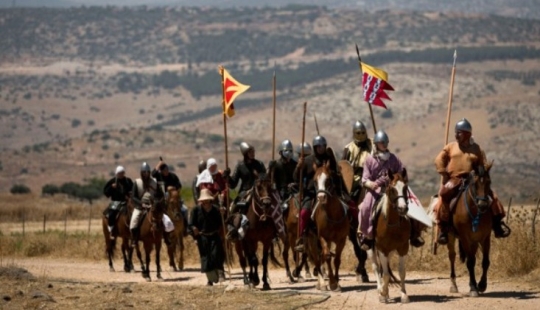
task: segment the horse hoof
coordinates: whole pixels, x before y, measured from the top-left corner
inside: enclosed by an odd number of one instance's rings
[[[308,279],[312,279],[313,278],[311,274],[312,273],[307,272],[309,273],[306,273],[305,278]]]
[[[479,293],[484,293],[486,291],[487,287],[487,283],[481,282],[480,282],[478,286],[478,289]]]
[[[408,303],[410,302],[409,298],[406,294],[402,294],[401,299],[401,303]]]
[[[300,275],[297,279],[297,282],[300,283],[304,283],[306,280],[301,276]]]
[[[152,281],[150,277],[145,277],[145,279],[147,282],[151,282]]]
[[[387,297],[383,296],[379,296],[379,302],[382,303],[387,303],[388,301]]]
[[[339,285],[338,283],[333,289],[331,285],[331,291],[334,292],[341,292],[341,287]]]
[[[469,296],[472,297],[478,297],[479,295],[477,291],[470,291],[470,292]]]
[[[450,291],[450,293],[458,293],[458,291],[457,287],[453,286],[451,286]]]
[[[111,272],[115,272],[115,269],[112,267],[110,267],[109,271]]]
[[[264,291],[271,290],[271,288],[269,284],[268,283],[264,283],[266,284],[263,284],[262,290]]]

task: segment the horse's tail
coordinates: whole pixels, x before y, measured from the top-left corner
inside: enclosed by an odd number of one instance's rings
[[[388,270],[390,277],[390,283],[392,284],[396,284],[400,283],[399,281],[393,272],[390,266],[390,264],[388,260],[387,265]]]
[[[460,261],[463,263],[465,263],[466,258],[466,254],[464,249],[460,241],[458,239],[458,243],[459,253]]]
[[[274,246],[273,243],[270,247],[269,252],[270,259],[274,267],[283,267],[283,265],[279,262],[275,256],[274,251]]]

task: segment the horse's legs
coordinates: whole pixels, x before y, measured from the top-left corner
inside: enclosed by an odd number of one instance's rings
[[[368,258],[370,258],[372,263],[372,269],[375,275],[377,284],[377,289],[379,293],[382,289],[382,286],[380,274],[380,271],[377,258],[377,254],[375,249],[371,249],[367,251]]]
[[[285,236],[285,237],[281,239],[284,245],[282,253],[282,257],[284,262],[286,271],[286,275],[288,278],[290,283],[294,283],[294,279],[292,276],[289,263],[289,252],[290,246],[288,236]]]
[[[354,253],[358,260],[358,264],[355,271],[357,278],[358,283],[369,283],[369,278],[367,272],[365,268],[365,264],[367,259],[367,252],[361,249],[356,235],[356,231],[357,227],[351,226],[351,228],[349,231],[349,239],[353,246]]]
[[[169,265],[172,269],[174,271],[178,271],[177,267],[176,266],[175,260],[176,244],[176,240],[172,240],[170,245],[167,245],[167,251],[169,259]]]
[[[262,257],[263,272],[262,276],[263,284],[262,290],[271,290],[270,286],[268,282],[268,259],[270,247],[273,246],[272,242],[268,243],[263,244],[263,259]]]
[[[142,273],[143,277],[144,278],[149,282],[151,281],[150,272],[150,262],[151,256],[150,258],[152,248],[152,244],[151,242],[143,241],[143,244],[145,252],[145,259],[146,267],[143,271]]]
[[[145,267],[144,262],[142,258],[142,254],[138,242],[137,245],[135,247],[136,254],[139,261],[141,265],[141,271],[143,271],[143,273],[146,269],[146,265]]]
[[[111,272],[115,272],[115,270],[113,266],[113,260],[115,244],[115,240],[112,240],[110,239],[108,234],[105,234],[106,252],[108,257],[109,263],[109,271]]]
[[[490,236],[488,236],[484,241],[482,245],[482,270],[483,268],[481,279],[478,285],[478,289],[480,293],[482,293],[486,291],[487,287],[487,274],[490,264],[489,253],[490,255]]]
[[[334,260],[334,265],[335,271],[334,269],[335,280],[335,284],[330,283],[330,289],[333,291],[340,291],[341,289],[340,285],[339,284],[339,270],[341,262],[341,255],[347,239],[343,239],[342,242],[337,243],[336,246],[336,250]]]
[[[475,275],[476,254],[478,246],[477,244],[463,249],[464,250],[465,250],[467,254],[467,258],[466,263],[469,273],[470,281],[469,279],[470,292],[470,296],[473,297],[477,297],[478,295],[478,287]]]
[[[179,255],[178,270],[181,271],[184,269],[184,246],[183,237],[182,233],[180,233],[178,238],[178,242],[177,244],[179,248],[180,253]]]
[[[405,284],[406,272],[406,256],[399,256],[399,273],[400,277],[401,295],[401,302],[404,303],[409,303],[409,298],[406,292]]]
[[[382,287],[379,291],[379,301],[384,303],[388,302],[389,296],[389,287],[388,289],[390,279],[389,268],[389,257],[385,256],[382,252],[377,251],[380,264],[381,269],[382,267],[383,280]]]
[[[129,243],[127,239],[128,238],[122,238],[122,243],[121,248],[124,264],[124,271],[128,273],[131,271],[131,263],[129,253]]]
[[[250,267],[250,274],[251,282],[253,286],[258,286],[260,283],[260,279],[258,275],[258,267],[259,263],[258,259],[256,255],[257,248],[257,244],[256,242],[253,251],[251,251],[251,248],[248,255],[248,259]]]
[[[305,278],[307,279],[311,279],[312,277],[311,271],[310,270],[309,263],[307,259],[308,257],[307,253],[304,253],[301,258],[302,260],[301,264],[304,265],[305,263],[305,271],[306,275]]]
[[[326,243],[328,242],[323,238],[321,237],[319,238],[321,245],[322,251],[321,255],[324,262],[326,262],[327,269],[328,273],[329,282],[330,286],[335,286],[336,282],[336,279],[332,269],[333,269],[331,265],[331,255],[329,247],[330,247],[330,243]]]
[[[448,255],[450,263],[450,270],[451,268],[450,277],[451,284],[450,291],[452,293],[458,293],[458,290],[456,282],[455,265],[456,254],[455,245],[455,237],[451,234],[449,234],[448,242],[447,247],[448,251]]]
[[[157,279],[161,280],[163,279],[161,275],[160,256],[161,244],[162,246],[161,239],[163,238],[157,238],[157,240],[155,243],[156,256],[156,260],[157,276],[156,274]],[[173,261],[174,259],[174,251],[173,253]]]

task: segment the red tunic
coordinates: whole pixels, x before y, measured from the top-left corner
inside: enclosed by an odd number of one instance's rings
[[[199,190],[206,189],[210,190],[211,194],[217,198],[217,194],[222,194],[224,195],[224,199],[226,199],[227,190],[226,187],[226,182],[221,172],[219,172],[212,176],[213,180],[213,183],[203,183],[199,184]]]

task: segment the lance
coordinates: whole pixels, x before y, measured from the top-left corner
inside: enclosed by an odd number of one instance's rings
[[[303,200],[303,173],[303,165],[299,172],[299,193],[300,209],[298,210],[297,233],[297,238],[300,238],[301,233],[300,230],[300,214],[302,206]],[[304,154],[305,132],[305,121],[307,109],[307,102],[304,102],[303,107],[302,130],[301,146],[300,155],[300,160],[304,161]],[[295,251],[296,259],[296,267],[298,267],[299,259],[299,253]],[[306,246],[306,244],[303,245]],[[305,166],[305,161],[304,164]]]
[[[368,106],[370,113],[373,128],[375,135],[377,131],[372,106],[369,102],[365,102],[369,105]],[[357,44],[355,44],[356,48],[357,55],[358,59],[359,67],[361,74],[362,84],[361,84],[363,87],[363,74],[362,67],[361,62],[362,64],[361,58],[359,53],[359,49]]]
[[[455,77],[456,70],[457,50],[455,50],[453,57],[453,63],[449,90],[448,105],[445,133],[445,141],[443,147],[448,143],[451,114],[453,99],[453,92]],[[439,232],[438,226],[434,228],[436,229],[432,229],[432,251],[435,256],[437,254],[438,244],[436,238]]]
[[[276,151],[275,144],[275,138],[276,118],[276,68],[276,64],[274,63],[273,81],[272,85],[273,89],[273,120],[272,139],[272,160],[276,159],[275,158],[275,149]]]
[[[317,134],[318,135],[320,135],[319,127],[318,124],[315,112],[314,114],[314,118]]]
[[[224,138],[225,150],[224,148],[225,156],[225,168],[228,169],[228,146],[227,127],[226,104],[224,76],[223,67],[220,66],[222,93],[223,120],[224,130]],[[226,258],[229,276],[229,282],[231,282],[231,264],[228,253],[228,249],[227,242],[225,238],[222,241]],[[229,187],[228,180],[225,180],[226,193],[225,202],[226,209],[229,205]],[[224,217],[222,213],[221,217],[222,223],[222,228],[224,233],[224,237],[226,236],[226,229]]]

